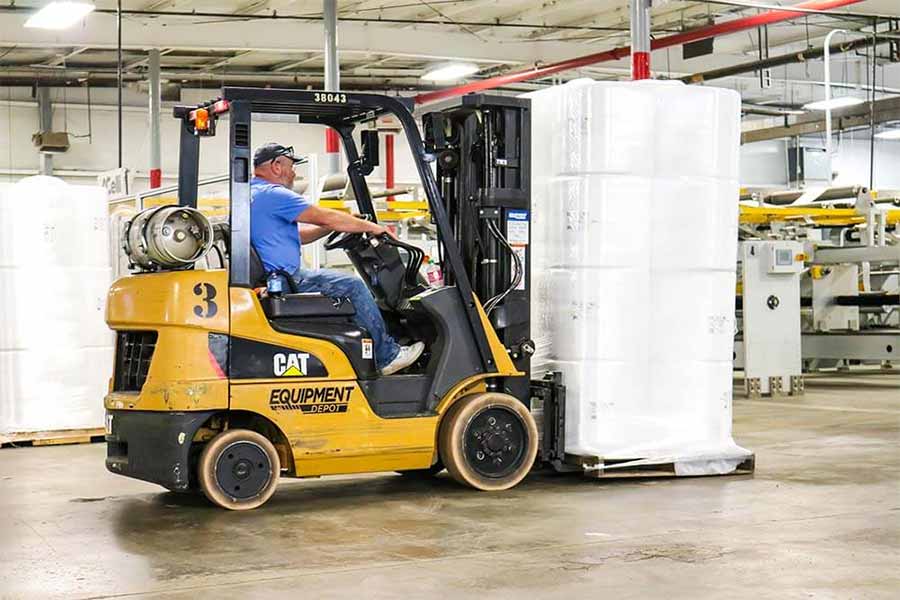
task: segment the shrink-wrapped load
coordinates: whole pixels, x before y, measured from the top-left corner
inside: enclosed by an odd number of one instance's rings
[[[598,82],[580,80],[532,93],[533,189],[532,299],[533,329],[537,350],[532,362],[533,372],[561,370],[567,389],[565,452],[637,464],[674,463],[677,474],[728,473],[751,453],[735,445],[731,433],[732,360],[737,221],[739,125],[740,98],[734,91],[669,82]]]
[[[105,299],[111,280],[106,191],[100,187],[71,185],[51,177],[39,176],[0,186],[0,434],[103,427],[103,399],[112,369],[114,337],[105,324]]]

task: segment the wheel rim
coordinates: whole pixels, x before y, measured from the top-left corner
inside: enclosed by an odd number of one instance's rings
[[[238,441],[229,445],[222,450],[216,462],[216,481],[221,490],[229,496],[237,500],[245,500],[258,496],[267,486],[271,478],[271,463],[268,455],[262,447],[254,442],[244,441]]]
[[[479,475],[494,479],[506,477],[520,466],[527,446],[527,428],[520,416],[507,408],[494,406],[481,411],[472,418],[467,426],[464,437],[464,452],[467,462]]]

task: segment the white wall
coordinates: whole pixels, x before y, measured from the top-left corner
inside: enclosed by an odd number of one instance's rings
[[[117,132],[116,91],[112,89],[95,89],[91,91],[92,108],[91,113],[92,139],[72,137],[70,151],[54,157],[54,168],[57,175],[72,181],[93,182],[97,173],[117,168]],[[31,135],[38,130],[38,111],[29,88],[0,88],[0,179],[13,181],[38,171],[38,154],[31,142]],[[136,89],[126,89],[125,94],[123,161],[136,175],[136,189],[148,188],[149,135],[146,92]],[[835,137],[835,169],[838,173],[835,185],[869,185],[869,145],[867,132],[850,132]],[[317,126],[265,122],[254,124],[252,143],[256,146],[268,140],[294,146],[299,153],[324,153],[324,130]],[[773,144],[785,144],[778,140],[742,146],[742,184],[772,187],[784,187],[785,171],[780,162],[772,160]],[[88,131],[87,93],[84,89],[56,88],[50,93],[54,105],[54,129],[84,136]],[[875,189],[900,189],[900,141],[875,140]],[[164,103],[161,113],[162,164],[164,183],[175,183],[177,175],[178,123],[171,115],[173,103]],[[200,176],[218,175],[227,171],[227,135],[220,135],[202,142]],[[395,143],[397,185],[419,183],[419,178],[403,135],[397,135]],[[214,90],[183,90],[182,104],[194,104],[213,98]],[[376,185],[384,180],[384,148],[382,140],[382,165],[368,179]],[[824,143],[820,137],[811,141]]]
[[[868,186],[870,178],[870,140],[867,133],[850,132],[834,142],[836,152],[832,170],[837,173],[834,182],[837,186],[850,185],[859,185]],[[875,168],[873,190],[900,190],[900,140],[884,140],[875,138],[874,164]]]
[[[787,187],[786,140],[770,140],[743,145],[741,149],[741,185],[753,187]],[[870,180],[870,140],[867,132],[847,132],[833,138],[834,157],[832,169],[836,174],[833,184],[838,187],[855,185],[868,187]],[[874,152],[875,172],[873,190],[900,190],[900,140],[884,140],[876,138]],[[824,135],[803,139],[812,144],[824,146]]]
[[[97,173],[117,168],[117,112],[115,106],[115,90],[101,89],[92,91],[91,125],[92,137],[71,137],[69,151],[54,156],[54,172],[65,179],[80,183],[93,182]],[[31,135],[39,129],[37,104],[30,98],[30,90],[23,88],[0,88],[0,180],[14,181],[38,171],[39,154],[32,144]],[[148,188],[149,156],[149,127],[146,95],[128,89],[123,120],[123,164],[136,174],[135,186],[139,191]],[[324,154],[324,127],[286,123],[259,122],[254,124],[251,141],[254,147],[268,141],[294,146],[296,152]],[[86,135],[88,131],[87,97],[83,90],[57,89],[50,94],[54,105],[53,125],[56,131],[67,131],[72,135]],[[164,103],[161,112],[161,141],[164,184],[175,183],[177,176],[179,124],[172,116],[172,103]],[[201,141],[201,177],[227,173],[227,120],[222,120],[219,135]],[[420,183],[411,153],[403,135],[397,135],[395,141],[395,170],[397,185]],[[188,90],[182,94],[182,104],[193,104],[213,98],[212,90]],[[377,183],[384,180],[384,143],[382,134],[381,166],[370,176],[369,181]]]

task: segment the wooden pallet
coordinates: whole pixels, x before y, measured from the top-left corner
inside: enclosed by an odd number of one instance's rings
[[[41,446],[90,443],[95,442],[100,442],[104,440],[105,432],[103,428],[89,428],[87,429],[80,429],[45,431],[4,433],[0,434],[0,447]]]
[[[664,463],[660,464],[645,465],[617,468],[610,468],[604,469],[595,464],[593,469],[589,464],[584,472],[587,477],[600,479],[627,478],[641,478],[676,477],[675,467],[674,463]],[[741,475],[752,474],[755,470],[755,455],[751,455],[739,464],[736,469],[726,475]]]

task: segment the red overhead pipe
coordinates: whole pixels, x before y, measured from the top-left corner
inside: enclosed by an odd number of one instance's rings
[[[626,58],[630,53],[630,46],[623,46],[611,50],[566,60],[561,62],[471,82],[460,86],[420,94],[413,97],[416,104],[423,104],[470,93],[498,87],[531,79],[539,78],[593,64]],[[740,31],[805,16],[809,13],[785,9],[772,11],[702,27],[654,40],[650,43],[653,50],[665,48]],[[811,10],[828,10],[862,2],[864,0],[808,0],[793,7]]]

